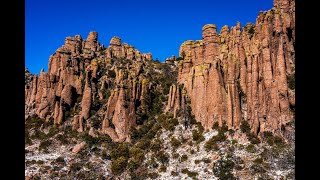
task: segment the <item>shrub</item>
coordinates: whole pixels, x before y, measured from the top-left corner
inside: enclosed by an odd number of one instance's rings
[[[185,59],[183,57],[179,57],[175,60],[179,61]]]
[[[274,139],[274,144],[279,147],[284,145],[284,143],[281,137],[277,136],[275,136]]]
[[[197,164],[198,164],[202,161],[200,160],[196,160],[194,161],[196,165]]]
[[[255,135],[251,133],[247,133],[247,136],[249,140],[252,144],[259,144],[260,142],[259,138]]]
[[[46,135],[48,139],[49,138],[50,138],[57,134],[59,131],[59,129],[57,128],[51,127],[49,130],[48,134]]]
[[[177,153],[173,153],[172,156],[172,158],[176,159],[180,157],[181,156]]]
[[[187,174],[188,170],[188,169],[185,168],[180,171],[184,174]]]
[[[224,133],[228,131],[228,126],[227,126],[225,121],[224,121],[221,128],[219,129],[221,132],[221,133],[225,134]]]
[[[219,123],[217,122],[216,121],[213,125],[213,129],[219,130],[217,129],[219,129]]]
[[[195,152],[192,148],[190,151],[191,154],[194,154]]]
[[[65,164],[65,161],[63,157],[61,156],[59,157],[54,161],[57,163],[61,164]]]
[[[266,131],[262,133],[262,139],[265,141],[271,146],[274,144],[274,138],[272,132]]]
[[[144,160],[144,156],[145,152],[141,149],[136,147],[132,147],[129,151],[129,155],[131,159],[132,157],[134,161],[140,163]]]
[[[211,163],[211,160],[208,158],[204,158],[201,160],[205,163]]]
[[[76,172],[80,170],[81,170],[81,169],[83,165],[84,164],[78,163],[73,163],[70,165],[70,169],[72,172]]]
[[[152,152],[158,152],[161,148],[162,143],[161,140],[157,139],[155,141],[151,143],[150,148]]]
[[[187,174],[189,177],[194,178],[199,174],[196,172],[189,171],[189,170],[185,168],[186,169],[182,169],[181,171],[183,174]]]
[[[235,163],[231,160],[231,156],[229,154],[224,158],[222,158],[217,161],[214,165],[213,167],[213,171],[214,175],[220,179],[226,179],[231,180],[235,179],[234,175],[232,173],[233,167],[234,169]]]
[[[226,132],[224,130],[220,130],[219,129],[218,134],[217,136],[213,136],[213,139],[217,142],[222,142],[226,140],[227,138],[224,133]]]
[[[218,145],[217,145],[215,140],[212,138],[210,139],[206,142],[204,146],[207,152],[210,152],[208,151],[215,149],[213,150],[218,150]]]
[[[172,148],[173,146],[173,150],[174,149],[178,148],[181,144],[181,142],[174,137],[172,137],[171,139],[171,143],[170,141]]]
[[[232,128],[231,130],[230,128],[229,133],[232,137],[233,136],[235,132]]]
[[[169,118],[163,125],[163,127],[167,130],[173,131],[175,127],[175,126],[179,124],[178,120],[175,118]]]
[[[193,131],[192,129],[192,136],[193,140],[197,142],[198,143],[202,142],[205,138],[204,137],[202,134],[203,133],[198,132],[200,131],[194,129]]]
[[[174,172],[176,171],[171,171],[171,176],[178,176],[180,174],[176,172]]]
[[[151,160],[149,160],[148,164],[153,168],[157,168],[159,165],[155,160],[154,158],[151,158]]]
[[[39,146],[39,150],[42,150],[47,151],[47,149],[51,144],[52,143],[51,140],[44,140],[46,141],[42,141]]]
[[[25,130],[25,144],[32,145],[32,142],[29,135],[29,131],[27,130]]]
[[[117,159],[112,161],[111,165],[111,169],[112,173],[116,175],[120,175],[125,169],[127,165],[127,158],[123,156],[122,156]]]
[[[129,160],[128,165],[127,163],[127,168],[131,173],[135,172],[138,167],[139,167],[141,163],[138,162],[134,160]]]
[[[62,144],[68,144],[69,143],[67,139],[67,137],[63,136],[65,135],[59,134],[56,136],[56,139]]]
[[[151,142],[151,140],[150,139],[146,139],[144,138],[140,140],[134,145],[137,147],[141,149],[145,149],[145,150],[149,149]]]
[[[161,151],[157,153],[157,157],[156,157],[158,161],[162,163],[162,165],[167,164],[169,161],[169,154],[165,153],[162,151]]]
[[[45,139],[47,139],[47,135],[45,133],[38,129],[35,129],[34,133],[35,134],[31,135],[31,139],[47,140]]]
[[[188,156],[184,154],[184,155],[181,156],[181,162],[183,162],[187,160],[188,158]]]
[[[165,167],[167,166],[161,165],[159,171],[162,172],[166,172],[167,168]]]
[[[246,133],[250,133],[251,129],[249,123],[246,121],[242,121],[240,125],[240,128],[242,132],[248,134]]]
[[[238,143],[238,141],[236,140],[231,140],[231,144],[234,145]]]
[[[152,179],[155,179],[159,176],[158,173],[154,172],[150,173],[148,173],[148,177]]]
[[[43,118],[42,120],[38,115],[33,115],[31,116],[30,116],[26,119],[25,124],[25,128],[27,129],[36,128],[34,129],[39,129],[44,122]]]
[[[255,151],[255,148],[253,144],[249,144],[246,148],[246,151],[252,153],[256,152]]]
[[[127,144],[125,143],[119,143],[117,147],[113,149],[110,153],[110,155],[112,159],[112,160],[117,159],[121,157],[123,157],[128,158],[129,156],[129,149]]]

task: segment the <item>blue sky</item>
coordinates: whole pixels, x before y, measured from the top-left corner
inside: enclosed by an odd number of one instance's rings
[[[222,25],[234,26],[238,20],[242,26],[249,22],[255,23],[257,15],[260,10],[264,11],[272,8],[273,0],[230,0],[228,1],[200,0],[93,0],[87,1],[81,0],[25,0],[25,65],[31,73],[39,74],[41,67],[47,72],[48,62],[50,55],[54,53],[56,49],[62,46],[66,37],[79,34],[85,39],[90,31],[97,31],[99,35],[98,40],[107,47],[112,36],[118,36],[125,42],[129,43],[142,52],[152,52],[154,59],[158,58],[161,62],[173,55],[178,55],[179,48],[182,43],[187,40],[196,40],[201,39],[201,29],[204,24],[216,24],[219,33]]]

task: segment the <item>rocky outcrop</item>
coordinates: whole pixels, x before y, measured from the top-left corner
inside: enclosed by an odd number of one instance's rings
[[[90,130],[91,135],[98,132],[109,134],[115,141],[122,141],[130,139],[129,134],[130,127],[136,125],[136,116],[135,112],[139,105],[146,106],[142,94],[147,93],[150,91],[141,84],[146,75],[141,74],[141,68],[146,61],[151,61],[152,57],[151,53],[144,54],[140,52],[132,46],[126,43],[122,43],[120,37],[113,37],[110,42],[110,46],[106,48],[98,42],[98,32],[91,32],[84,41],[80,35],[73,37],[67,37],[63,46],[59,48],[49,59],[48,69],[47,73],[42,70],[39,75],[32,75],[26,68],[25,95],[25,103],[26,119],[31,115],[36,114],[48,121],[52,120],[57,125],[61,125],[66,121],[71,121],[72,129],[77,130],[79,132]],[[92,129],[93,116],[100,116],[101,114],[105,116],[101,118],[101,128]],[[104,109],[102,107],[103,103],[107,103]],[[112,96],[107,96],[108,92]]]
[[[268,11],[260,12],[256,20],[256,24],[248,24],[242,28],[239,22],[235,26],[230,28],[227,26],[222,27],[218,35],[215,24],[206,24],[202,29],[202,40],[193,41],[191,40],[185,42],[180,46],[179,56],[184,58],[179,64],[179,69],[178,82],[186,88],[187,93],[191,100],[192,110],[197,120],[207,129],[211,129],[214,122],[219,122],[220,126],[225,121],[229,128],[233,128],[238,129],[242,120],[248,121],[254,133],[257,134],[264,131],[271,131],[277,133],[281,132],[281,126],[292,120],[293,116],[292,109],[295,105],[294,101],[295,93],[293,89],[288,88],[288,76],[294,76],[295,58],[295,52],[294,48],[295,38],[295,2],[292,0],[274,0],[274,8]],[[169,100],[167,108],[175,113],[181,104],[172,102],[178,101],[176,87],[172,86],[170,90]]]
[[[76,154],[80,152],[84,147],[86,144],[85,142],[82,142],[76,145],[72,148],[72,153]]]

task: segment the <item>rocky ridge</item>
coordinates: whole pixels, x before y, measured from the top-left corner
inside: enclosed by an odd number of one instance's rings
[[[36,178],[69,178],[86,179],[90,178],[151,179],[188,179],[193,178],[232,179],[236,177],[247,179],[254,177],[265,179],[294,178],[294,127],[295,91],[294,86],[295,64],[295,52],[294,48],[295,38],[295,2],[291,0],[275,0],[272,10],[259,13],[255,24],[248,24],[243,27],[238,23],[233,27],[223,26],[218,35],[215,24],[208,24],[202,27],[202,40],[189,40],[183,43],[180,48],[179,57],[172,56],[163,63],[152,60],[152,53],[142,53],[127,43],[123,43],[119,37],[113,37],[108,48],[98,42],[98,32],[90,32],[85,40],[79,35],[66,38],[64,44],[49,59],[48,72],[41,70],[39,75],[33,75],[25,68],[26,176]]]
[[[222,27],[218,35],[217,28],[214,24],[208,24],[202,27],[202,40],[188,40],[181,45],[179,55],[184,58],[179,62],[178,81],[181,86],[173,85],[170,89],[169,99],[167,107],[167,111],[173,112],[175,115],[184,105],[184,96],[187,95],[191,100],[192,111],[199,122],[207,129],[212,129],[213,124],[217,122],[221,125],[225,121],[229,128],[239,129],[242,121],[248,121],[253,133],[258,135],[262,132],[268,131],[282,135],[286,124],[294,119],[295,95],[294,83],[295,67],[295,2],[292,0],[275,0],[273,8],[270,11],[260,12],[256,20],[256,24],[249,23],[242,28],[239,22],[235,26],[230,28],[227,26]]]

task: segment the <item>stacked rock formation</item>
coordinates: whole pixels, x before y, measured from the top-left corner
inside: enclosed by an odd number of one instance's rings
[[[105,111],[102,116],[100,132],[109,134],[116,141],[125,141],[128,137],[128,133],[130,126],[135,126],[135,102],[142,101],[145,94],[148,94],[149,83],[142,83],[144,79],[139,68],[145,61],[151,61],[152,57],[151,53],[144,54],[125,43],[121,43],[121,39],[117,37],[112,37],[109,48],[104,48],[98,41],[98,36],[97,32],[90,32],[86,40],[83,40],[79,34],[74,37],[67,37],[63,46],[50,56],[47,73],[42,70],[39,75],[31,75],[26,68],[25,97],[25,103],[26,119],[34,114],[48,121],[53,121],[55,125],[60,125],[68,118],[70,118],[70,111],[73,119],[72,125],[74,129],[80,132],[91,128],[89,122],[91,117],[95,115],[91,113],[95,102],[100,102],[104,101],[107,106]],[[133,60],[123,68],[120,61],[118,66],[113,66],[111,61],[122,59]],[[117,86],[112,89],[109,86],[111,81],[116,82]],[[107,97],[103,94],[110,90],[111,96]],[[101,73],[109,71],[114,73]],[[112,122],[112,127],[109,126]]]
[[[238,129],[242,120],[249,122],[253,133],[257,134],[264,131],[271,131],[275,133],[280,133],[281,127],[294,118],[292,109],[295,105],[295,93],[294,88],[288,86],[288,77],[295,75],[295,4],[294,0],[274,0],[274,6],[271,10],[264,12],[260,12],[256,20],[256,24],[248,24],[242,29],[239,22],[233,27],[223,26],[218,35],[215,24],[207,24],[202,29],[202,40],[193,41],[191,40],[185,42],[181,45],[179,55],[185,59],[179,63],[179,69],[178,82],[184,86],[191,101],[191,107],[197,121],[201,122],[205,129],[211,129],[215,121],[221,125],[225,120],[229,128],[233,128]],[[167,110],[177,111],[181,105],[181,90],[174,85],[170,89],[169,100]]]

